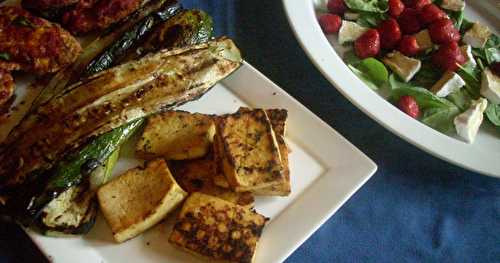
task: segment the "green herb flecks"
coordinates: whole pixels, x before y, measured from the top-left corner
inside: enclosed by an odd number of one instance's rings
[[[0,59],[4,60],[9,61],[10,59],[11,58],[9,53],[5,52],[0,52]]]
[[[19,26],[29,27],[35,29],[36,27],[37,26],[26,17],[22,16],[17,16],[12,22],[14,25]]]

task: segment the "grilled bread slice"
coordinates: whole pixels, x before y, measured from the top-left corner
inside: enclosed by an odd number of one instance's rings
[[[176,182],[172,176],[164,160],[158,159],[148,163],[145,168],[136,168],[129,170],[100,188],[97,193],[98,200],[103,214],[112,230],[114,238],[117,242],[122,242],[134,237],[161,221],[165,216],[184,200],[187,194]]]
[[[239,205],[244,206],[253,207],[254,199],[252,194],[248,192],[237,193],[229,189],[220,187],[214,184],[213,178],[216,172],[215,165],[212,154],[210,154],[203,158],[191,160],[175,161],[168,162],[170,169],[175,179],[183,189],[189,193],[198,192],[214,196]]]
[[[272,186],[254,190],[253,194],[259,195],[280,196],[286,196],[291,193],[290,174],[288,159],[288,155],[289,151],[284,138],[286,130],[286,122],[288,115],[287,110],[283,109],[270,109],[265,111],[269,118],[276,137],[280,153],[281,160],[283,168],[283,179],[280,184]],[[213,178],[214,184],[220,187],[227,188],[229,187],[229,183],[222,173],[216,171],[216,175]],[[218,148],[221,145],[218,145],[217,136],[215,136],[213,150],[216,163],[220,163],[220,156]],[[240,108],[240,111],[251,110],[247,108]],[[221,168],[216,167],[216,170]]]
[[[267,218],[253,211],[218,198],[197,192],[190,195],[184,204],[169,239],[169,242],[193,254],[212,260],[227,262],[252,262],[254,257],[258,241],[265,225]]]
[[[152,116],[149,118],[143,133],[136,147],[136,151],[137,155],[145,159],[160,157],[170,160],[179,160],[199,158],[205,156],[209,150],[214,136],[215,128],[212,117],[208,115],[181,111],[169,111]]]
[[[247,110],[249,109],[241,109],[235,113],[218,117],[216,121],[216,134],[219,146],[218,152],[222,161],[222,170],[232,189],[238,192],[250,191],[279,185],[284,180],[283,169],[279,150],[275,134],[273,130],[269,119],[265,111],[261,109]]]

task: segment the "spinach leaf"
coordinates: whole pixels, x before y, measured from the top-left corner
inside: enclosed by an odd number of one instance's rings
[[[374,58],[368,58],[363,60],[362,60],[358,68],[367,75],[368,75],[373,82],[380,84],[386,83],[388,80],[389,74],[384,64],[378,60]]]
[[[397,102],[402,96],[412,96],[417,102],[422,113],[421,121],[427,125],[435,129],[444,133],[452,132],[453,128],[453,120],[460,112],[459,108],[449,101],[438,97],[428,90],[417,86],[397,80],[393,73],[389,78],[389,82],[392,88],[390,99],[393,103]]]
[[[490,102],[485,112],[486,115],[490,121],[491,122],[496,126],[499,126],[500,128],[500,104],[494,104]]]
[[[453,103],[462,111],[463,111],[467,110],[470,106],[472,101],[472,97],[467,90],[468,89],[461,89],[452,93],[447,96],[447,99]]]
[[[449,107],[447,108],[434,108],[426,110],[422,116],[421,121],[427,125],[435,129],[444,133],[449,133],[454,131],[454,125],[453,121],[456,116],[460,113],[457,107]]]
[[[379,13],[385,13],[388,9],[388,0],[345,0],[345,2],[349,9],[360,11]]]
[[[475,99],[480,98],[481,80],[480,72],[477,68],[475,69],[471,67],[464,67],[460,66],[456,73],[464,80],[466,84],[465,87],[470,94]]]
[[[377,90],[378,88],[378,87],[370,78],[370,76],[369,76],[358,69],[352,65],[348,65],[348,66],[354,74],[356,74],[367,86],[373,90]]]
[[[484,48],[473,48],[473,55],[485,61],[489,65],[495,62],[496,62],[500,61],[500,38],[496,35],[492,35],[488,40]]]
[[[351,51],[347,51],[344,55],[344,59],[345,63],[349,65],[349,64],[354,66],[356,67],[361,63],[361,59],[355,54],[353,50],[349,50]]]
[[[436,70],[436,67],[432,64],[430,56],[426,58],[421,59],[422,63],[421,69],[419,71],[415,76],[411,82],[413,84],[416,86],[427,87],[431,87],[442,77],[442,73],[438,70]]]
[[[462,25],[464,20],[464,11],[452,11],[448,12],[449,16],[454,22],[455,28],[459,30],[460,31]]]
[[[462,35],[473,26],[473,22],[470,21],[465,18],[463,18],[462,20],[461,29],[460,27],[460,32]]]
[[[360,25],[365,27],[372,28],[377,27],[381,21],[385,20],[388,18],[387,14],[383,13],[363,12],[359,12],[360,16],[356,22]]]
[[[10,54],[6,52],[0,52],[0,59],[8,61],[10,60]]]

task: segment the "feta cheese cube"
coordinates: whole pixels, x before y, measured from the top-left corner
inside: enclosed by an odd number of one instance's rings
[[[461,11],[465,9],[465,1],[463,0],[443,0],[441,4],[441,7],[448,10],[457,11]]]
[[[359,13],[351,12],[350,13],[349,11],[344,13],[344,17],[346,20],[355,21],[358,19],[359,19],[360,15]]]
[[[343,20],[342,25],[339,31],[339,43],[342,44],[355,41],[358,38],[369,29],[364,27],[363,27],[356,23],[351,21]]]
[[[447,71],[439,81],[431,88],[431,92],[433,92],[436,96],[441,97],[445,97],[461,88],[466,84],[464,80],[457,74],[453,72]]]
[[[411,58],[404,55],[398,51],[393,52],[388,54],[382,59],[385,64],[400,77],[406,82],[410,81],[421,68],[421,60]]]
[[[475,48],[483,48],[491,35],[492,34],[489,28],[477,22],[475,22],[472,27],[473,28],[470,29],[464,34],[463,38],[463,42],[464,42]]]
[[[483,120],[483,115],[488,105],[488,101],[484,98],[480,98],[479,100],[473,101],[471,107],[466,111],[458,115],[454,120],[454,124],[458,135],[467,142],[471,143],[474,141]]]
[[[462,53],[466,55],[468,60],[467,59],[467,63],[470,63],[474,69],[477,65],[476,60],[474,58],[472,52],[472,47],[469,45],[465,45],[461,47],[461,49]]]
[[[496,75],[488,68],[487,68],[483,71],[482,76],[481,87],[480,94],[495,104],[500,104],[500,77]]]
[[[413,36],[416,38],[418,46],[419,46],[420,50],[426,50],[433,47],[433,43],[431,39],[431,37],[428,30],[426,29],[427,30],[423,30]]]

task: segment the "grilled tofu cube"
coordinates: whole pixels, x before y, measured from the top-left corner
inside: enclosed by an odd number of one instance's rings
[[[198,192],[217,197],[239,205],[253,207],[254,201],[253,195],[248,192],[244,192],[238,193],[226,188],[215,185],[213,177],[216,173],[215,162],[210,154],[204,158],[191,160],[177,161],[173,161],[168,164],[174,177],[182,188],[189,193]]]
[[[266,222],[267,218],[257,213],[245,208],[224,200],[197,192],[190,195],[184,204],[175,224],[172,232],[169,238],[169,242],[189,252],[207,259],[229,262],[252,262],[254,257],[257,245]]]
[[[271,122],[272,127],[275,133],[278,144],[283,170],[282,172],[284,179],[280,184],[266,188],[258,189],[253,192],[254,194],[259,195],[271,195],[286,196],[291,193],[290,175],[288,155],[289,151],[285,141],[286,123],[288,116],[287,110],[281,109],[272,109],[268,110],[265,110]]]
[[[149,118],[143,133],[136,147],[136,151],[137,155],[143,158],[148,159],[160,157],[170,160],[179,160],[199,158],[205,156],[209,150],[213,139],[215,128],[212,117],[208,115],[181,111],[170,111],[155,115]]]
[[[104,216],[112,230],[114,238],[117,242],[122,242],[132,238],[158,223],[170,212],[184,200],[187,194],[176,182],[172,176],[164,160],[160,159],[149,162],[145,168],[136,168],[129,170],[100,188],[97,193],[99,203]]]
[[[289,195],[291,191],[290,177],[290,173],[288,161],[288,155],[289,151],[284,138],[286,130],[286,122],[288,115],[287,111],[283,109],[272,109],[268,110],[265,110],[271,122],[272,127],[276,137],[280,153],[281,160],[283,168],[282,172],[284,177],[279,184],[272,186],[254,190],[253,193],[257,195],[262,195],[285,196]],[[221,187],[228,188],[229,184],[227,180],[221,172],[217,172],[214,178],[214,183]],[[217,156],[217,150],[219,145],[216,136],[214,139],[214,158],[217,164],[221,162]],[[250,109],[244,108],[240,108],[240,112],[246,110],[251,111]]]
[[[269,119],[265,111],[261,109],[250,110],[246,109],[242,109],[235,113],[223,116],[217,118],[216,125],[220,157],[222,162],[222,170],[232,189],[238,192],[253,191],[264,188],[279,185],[284,180],[283,169],[277,141]]]

